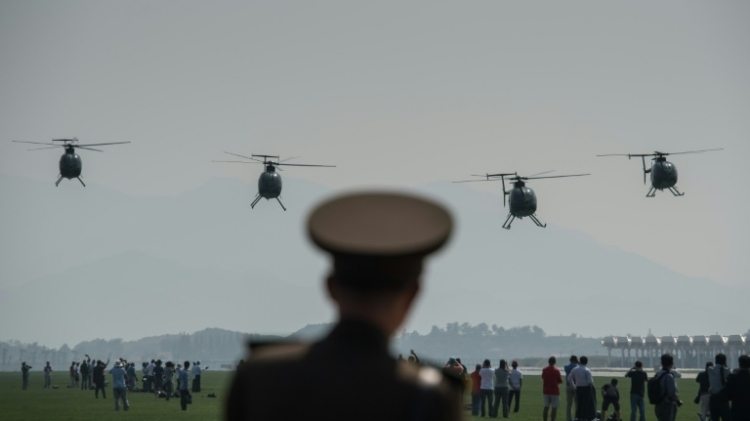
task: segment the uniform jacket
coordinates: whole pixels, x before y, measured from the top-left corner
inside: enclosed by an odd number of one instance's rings
[[[253,354],[252,358],[238,370],[233,381],[226,407],[225,419],[229,421],[246,420],[287,420],[312,419],[368,421],[429,420],[461,420],[462,412],[458,388],[450,384],[438,370],[397,361],[388,352],[388,338],[376,328],[366,323],[353,320],[344,320],[339,323],[325,339],[311,345],[291,345],[265,347]]]

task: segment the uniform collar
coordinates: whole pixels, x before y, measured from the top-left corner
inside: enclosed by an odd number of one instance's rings
[[[381,352],[388,352],[388,337],[378,328],[372,324],[358,319],[346,318],[339,321],[327,338],[337,341],[345,342],[354,345]]]

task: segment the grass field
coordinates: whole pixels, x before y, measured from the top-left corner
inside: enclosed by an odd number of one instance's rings
[[[128,412],[115,412],[111,389],[107,390],[107,399],[95,399],[93,391],[84,391],[65,388],[68,378],[66,373],[53,373],[52,383],[60,389],[43,389],[43,373],[31,372],[29,387],[26,391],[21,390],[21,376],[20,372],[0,372],[0,420],[56,420],[93,421],[125,419],[157,421],[166,420],[221,420],[222,406],[231,372],[206,371],[202,377],[202,393],[193,395],[193,404],[184,412],[180,410],[179,399],[174,399],[167,402],[163,399],[156,399],[150,394],[134,393],[127,395],[132,409]],[[541,378],[529,375],[524,380],[520,410],[517,414],[511,413],[510,420],[523,421],[538,421],[542,419]],[[692,402],[697,390],[697,384],[692,377],[677,380],[684,405],[679,409],[677,420],[686,421],[697,421],[698,406]],[[629,379],[622,378],[619,385],[623,418],[629,421]],[[646,404],[646,419],[655,421],[653,406]],[[610,378],[599,377],[594,379],[599,387]],[[564,404],[559,410],[559,420],[564,421]],[[217,398],[205,397],[210,393],[216,393]],[[467,410],[467,420],[471,418]],[[314,417],[310,414],[312,419],[325,417]]]

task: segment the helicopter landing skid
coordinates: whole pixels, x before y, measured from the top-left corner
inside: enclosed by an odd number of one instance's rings
[[[510,213],[509,214],[505,222],[502,227],[503,228],[507,230],[509,230],[511,227],[512,222],[515,220],[515,216]]]
[[[679,191],[676,187],[672,186],[674,187],[669,187],[668,189],[673,195],[678,197],[683,196],[684,196],[684,193]],[[653,187],[651,187],[646,196],[646,197],[651,198],[655,197],[657,189]]]
[[[262,197],[261,198],[260,194],[257,194],[254,200],[251,205],[251,209],[255,208],[254,207]]]
[[[546,228],[547,225],[546,224],[542,224],[536,216],[537,215],[533,214],[528,217],[537,225],[537,226],[542,228]]]
[[[82,187],[86,187],[85,183],[84,183],[80,177],[80,176],[76,178],[81,182],[81,184],[84,186]]]
[[[62,181],[63,177],[61,174],[55,184],[56,187],[59,186],[60,182]]]
[[[282,203],[278,197],[276,198],[278,202],[281,206],[284,211],[286,211],[287,210]]]

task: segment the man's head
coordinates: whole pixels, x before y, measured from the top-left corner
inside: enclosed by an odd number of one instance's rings
[[[642,363],[640,360],[637,360],[635,363],[635,367],[639,369],[642,369],[643,364]]]
[[[485,359],[483,362],[483,367],[488,368],[491,366],[490,360],[489,359]]]
[[[390,335],[401,325],[419,292],[420,278],[425,257],[443,246],[450,236],[452,225],[451,217],[443,207],[432,202],[408,195],[392,193],[361,193],[339,196],[318,206],[311,214],[308,220],[308,232],[313,243],[332,255],[333,267],[326,284],[329,295],[338,308],[340,317],[365,320],[377,326]]]
[[[614,386],[617,386],[618,382],[618,380],[614,378],[612,379],[611,380],[610,384]]]
[[[549,366],[554,366],[556,363],[556,358],[554,356],[550,356],[552,357],[549,357],[548,362]]]
[[[671,369],[674,364],[674,360],[672,355],[668,353],[666,353],[661,356],[661,364],[663,369]]]
[[[576,355],[572,355],[569,360],[572,363],[578,364],[578,357]]]
[[[585,356],[581,356],[579,360],[581,365],[587,365],[588,362],[588,358]]]
[[[714,363],[710,361],[707,361],[705,365],[705,369],[707,369],[714,366]]]
[[[190,363],[189,361],[185,361],[183,365],[184,367],[184,369],[188,369],[190,367]]]
[[[513,360],[511,364],[512,368],[515,369],[518,367],[518,362],[515,360]]]
[[[480,371],[482,367],[480,364],[476,364],[475,369],[475,371]]]
[[[741,369],[746,370],[750,369],[750,355],[745,354],[747,355],[741,355],[738,360],[740,370]]]
[[[726,366],[726,364],[727,358],[726,360],[726,355],[722,353],[720,353],[715,356],[715,363],[718,365],[722,366]]]

